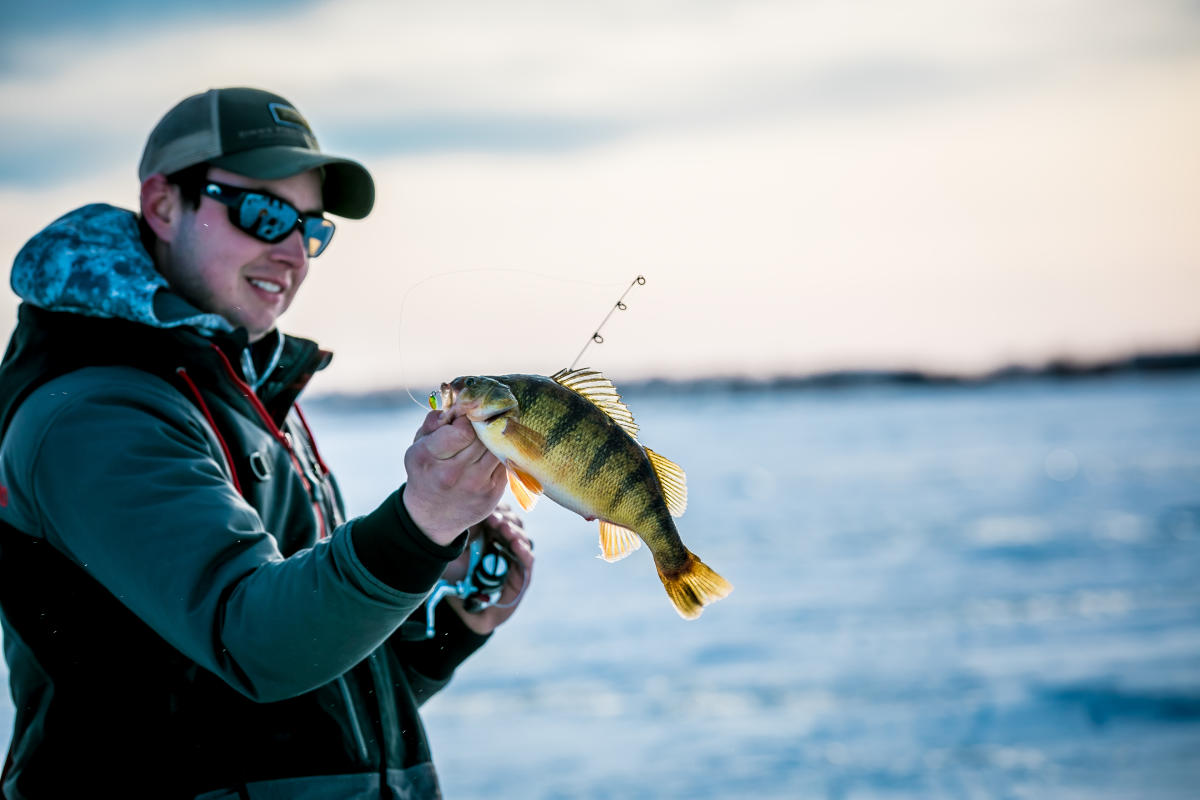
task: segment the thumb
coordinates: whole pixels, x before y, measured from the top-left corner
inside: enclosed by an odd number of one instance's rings
[[[422,437],[429,434],[446,424],[442,417],[442,412],[435,410],[428,412],[423,420],[421,425],[414,436],[414,442]]]

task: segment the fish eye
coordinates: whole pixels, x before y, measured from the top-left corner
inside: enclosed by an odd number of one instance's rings
[[[475,378],[471,377],[472,378],[467,378],[464,382],[464,386],[470,387],[476,383]]]

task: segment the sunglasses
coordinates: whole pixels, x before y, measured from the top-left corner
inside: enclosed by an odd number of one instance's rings
[[[302,213],[287,201],[263,191],[241,188],[207,180],[203,190],[204,195],[228,207],[229,220],[238,229],[263,242],[274,243],[281,241],[297,229],[301,230],[309,257],[319,256],[329,244],[335,229],[334,223],[320,215],[308,215]]]

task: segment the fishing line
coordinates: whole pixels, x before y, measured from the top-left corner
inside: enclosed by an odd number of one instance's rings
[[[638,275],[630,284],[598,326],[575,358],[568,369],[573,370],[588,347],[591,343],[602,344],[605,338],[599,333],[617,310],[624,311],[628,310],[628,306],[624,302],[625,296],[637,285],[643,285],[647,282],[644,276]]]
[[[409,286],[405,291],[398,310],[398,325],[400,337],[400,355],[397,359],[397,372],[406,392],[414,404],[426,411],[430,408],[430,404],[420,402],[412,393],[404,378],[402,359],[404,351],[403,338],[404,340],[403,324],[405,317],[405,308],[410,295],[417,289],[433,280],[467,274],[480,273],[514,273],[528,275],[562,283],[569,283],[600,288],[608,287],[610,284],[551,275],[530,270],[515,268],[502,268],[480,267],[432,274]],[[644,284],[644,278],[638,277]]]

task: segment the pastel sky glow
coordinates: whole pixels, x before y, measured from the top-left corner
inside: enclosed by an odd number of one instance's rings
[[[256,85],[284,94],[310,119],[324,149],[363,160],[377,178],[377,210],[364,222],[345,221],[281,328],[316,339],[338,355],[317,388],[350,391],[409,384],[417,388],[472,372],[551,372],[568,364],[635,274],[647,276],[583,361],[620,379],[723,373],[763,376],[838,368],[905,367],[972,372],[1059,357],[1096,360],[1141,350],[1200,346],[1200,231],[1200,8],[1194,2],[1089,0],[914,0],[908,3],[735,0],[639,2],[215,2],[177,7],[129,0],[111,3],[53,2],[17,12],[0,36],[0,259],[9,264],[27,237],[69,209],[97,200],[134,208],[137,159],[152,124],[179,98],[213,86]],[[11,330],[18,299],[6,290],[0,297],[0,329]]]

